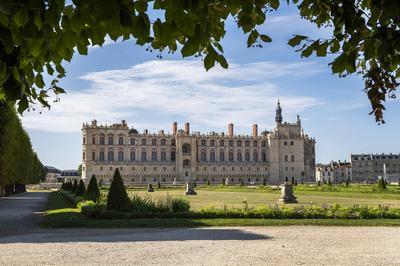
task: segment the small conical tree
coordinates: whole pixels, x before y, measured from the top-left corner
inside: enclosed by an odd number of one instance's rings
[[[65,186],[66,184],[67,183],[63,182],[60,188],[61,190],[65,190]]]
[[[348,187],[349,187],[349,179],[347,178],[345,182],[345,186]]]
[[[73,194],[76,194],[78,188],[78,184],[76,180],[75,179],[71,190],[72,195]]]
[[[157,188],[161,188],[161,184],[159,180],[158,180],[157,184]]]
[[[210,186],[210,182],[207,178],[207,186]]]
[[[318,186],[321,186],[321,182],[320,179],[317,183]]]
[[[79,196],[81,197],[85,194],[86,190],[85,184],[84,183],[82,179],[81,179],[78,186],[77,190],[75,194],[77,195],[75,196]]]
[[[241,184],[242,187],[244,185],[244,181],[242,179]]]
[[[266,178],[263,178],[263,186],[266,186]]]
[[[297,180],[295,178],[294,182],[294,186],[297,186],[298,184]]]
[[[118,167],[115,171],[114,175],[109,191],[107,199],[107,208],[112,210],[116,210],[123,211],[128,210],[130,205],[130,200],[128,196],[122,179],[119,172]]]
[[[291,179],[291,184],[294,185],[294,182],[295,180],[293,176]]]
[[[87,200],[91,200],[95,202],[97,202],[100,196],[100,192],[95,175],[93,175],[90,180],[89,182],[85,196],[86,201]]]
[[[332,186],[332,183],[330,178],[328,178],[328,186]]]

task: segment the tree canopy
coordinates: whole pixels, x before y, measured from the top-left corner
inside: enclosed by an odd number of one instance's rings
[[[79,54],[86,55],[90,45],[102,45],[107,35],[114,41],[121,37],[125,40],[134,39],[138,45],[146,46],[149,50],[174,52],[179,50],[183,57],[196,56],[203,56],[204,65],[207,70],[219,63],[224,69],[228,67],[221,42],[225,34],[225,21],[232,16],[239,28],[248,36],[247,45],[260,47],[263,42],[272,42],[270,36],[258,32],[258,26],[267,23],[266,13],[276,11],[282,1],[276,0],[248,0],[244,1],[222,0],[74,0],[1,0],[0,5],[0,99],[18,103],[18,111],[22,113],[36,102],[45,107],[50,107],[49,98],[52,92],[57,95],[66,92],[58,86],[59,79],[67,75],[62,64],[71,60],[76,49]],[[362,75],[364,80],[364,88],[371,103],[372,112],[378,122],[383,122],[384,103],[388,98],[395,97],[395,91],[399,84],[397,80],[400,76],[400,2],[396,0],[333,0],[329,1],[311,0],[288,0],[283,2],[297,6],[301,17],[314,23],[319,27],[332,27],[332,36],[327,39],[311,39],[306,36],[296,35],[287,43],[292,46],[299,46],[298,50],[302,57],[308,57],[314,53],[322,57],[332,54],[333,60],[330,65],[333,73],[342,77],[354,73]],[[53,77],[52,81],[46,85],[43,78],[44,72]]]

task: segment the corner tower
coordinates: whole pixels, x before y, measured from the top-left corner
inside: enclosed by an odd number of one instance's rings
[[[279,98],[278,100],[276,111],[276,113],[275,120],[277,124],[281,124],[283,120],[282,115],[282,109],[280,105]]]

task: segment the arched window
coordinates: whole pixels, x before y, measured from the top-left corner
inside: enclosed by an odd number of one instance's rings
[[[124,155],[123,151],[118,151],[118,161],[123,161],[124,159]]]
[[[262,141],[262,147],[266,147],[266,141]]]
[[[135,161],[136,159],[136,154],[135,150],[131,150],[130,153],[130,161]]]
[[[157,144],[157,140],[156,139],[152,139],[152,146],[156,146]]]
[[[85,152],[83,152],[82,155],[83,160],[85,160]]]
[[[228,143],[228,144],[231,148],[233,145],[233,140],[229,140]]]
[[[220,161],[223,161],[221,162],[225,161],[225,154],[223,150],[221,150],[220,153]]]
[[[162,146],[166,146],[166,140],[165,139],[161,139],[160,143],[161,145]]]
[[[186,143],[182,145],[182,153],[185,154],[190,154],[191,152],[191,148],[189,144],[187,143]]]
[[[267,155],[266,157],[266,152],[264,151],[262,151],[262,161],[265,162],[266,162],[267,158],[266,160]]]
[[[152,161],[157,161],[157,152],[156,151],[152,151],[152,153],[151,157]]]
[[[239,151],[237,153],[237,161],[240,161],[238,162],[242,161],[242,153],[243,152]]]
[[[185,159],[183,162],[183,167],[190,167],[190,160],[189,159]]]
[[[257,147],[258,143],[257,141],[253,141],[253,147]]]
[[[135,139],[131,138],[130,141],[131,146],[132,145],[136,145],[136,143]]]
[[[250,146],[250,141],[248,140],[245,141],[245,146],[248,147]]]
[[[162,162],[166,161],[166,151],[162,150],[164,151],[161,151],[161,161],[164,161]]]
[[[105,143],[105,139],[104,135],[100,135],[100,140],[99,138],[100,145],[104,145]]]
[[[146,146],[147,141],[145,140],[147,139],[142,139],[142,146]]]
[[[203,138],[200,142],[202,147],[205,147],[206,145],[206,140],[204,139]]]
[[[250,161],[250,155],[249,151],[245,151],[245,161]]]
[[[220,140],[220,145],[222,148],[225,144],[224,140]]]
[[[255,151],[253,153],[253,161],[257,162],[258,160],[258,153],[259,152]]]
[[[104,151],[100,151],[99,155],[99,159],[100,161],[104,161],[105,159],[104,155]]]
[[[241,147],[242,146],[242,142],[243,141],[239,140],[237,142],[237,147]]]
[[[228,155],[228,159],[230,162],[234,161],[234,156],[232,151],[229,151]]]
[[[215,140],[210,140],[210,146],[213,147],[215,146]]]
[[[176,158],[176,154],[175,151],[171,151],[171,161],[174,162],[175,162]]]
[[[200,155],[201,161],[206,161],[206,152],[205,151],[201,151],[201,157]]]
[[[108,161],[114,161],[114,155],[113,151],[108,151]]]
[[[210,161],[213,162],[215,161],[215,151],[211,151],[210,154]]]
[[[96,144],[96,139],[93,135],[92,140],[92,144]]]
[[[85,144],[86,144],[86,137],[83,137],[83,139],[82,143]]]
[[[147,154],[145,150],[144,149],[141,153],[141,161],[147,161]]]
[[[113,136],[109,136],[108,139],[108,145],[113,145]]]
[[[118,140],[118,145],[123,145],[124,144],[123,141],[123,137],[119,137]]]

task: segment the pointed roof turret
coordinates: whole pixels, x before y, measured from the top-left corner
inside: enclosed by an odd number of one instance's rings
[[[282,107],[281,109],[279,98],[278,100],[278,105],[277,103],[276,113],[275,120],[277,124],[281,124],[283,120],[282,115]]]

